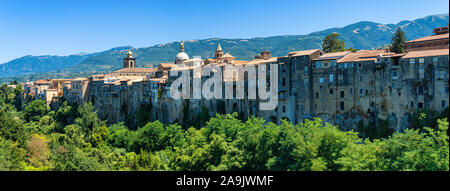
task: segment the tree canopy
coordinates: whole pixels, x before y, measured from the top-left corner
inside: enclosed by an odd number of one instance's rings
[[[391,52],[400,53],[404,53],[405,51],[404,47],[404,43],[405,43],[407,38],[405,33],[399,26],[398,28],[394,34],[393,34],[389,48]]]
[[[341,34],[336,33],[332,33],[328,35],[323,39],[322,48],[322,49],[325,53],[329,53],[347,51],[356,52],[357,50],[351,47],[347,49],[345,48],[346,44],[344,41],[339,39],[340,35]]]

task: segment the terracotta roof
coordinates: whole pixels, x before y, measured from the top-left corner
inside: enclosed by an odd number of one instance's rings
[[[338,59],[343,57],[352,52],[350,51],[345,51],[341,52],[327,53],[326,53],[321,56],[317,59],[312,59],[315,60],[325,60]]]
[[[230,55],[232,54],[227,53],[221,57],[226,58],[234,58],[234,56]]]
[[[156,68],[125,68],[112,72],[115,73],[151,73],[156,71]]]
[[[413,40],[405,42],[408,43],[413,43],[418,42],[429,41],[443,39],[449,39],[449,33],[445,34],[435,35],[428,36]]]
[[[170,68],[175,66],[175,64],[171,63],[160,63],[160,67],[161,66],[164,68]]]
[[[50,82],[46,80],[39,80],[34,82],[36,83],[34,84],[46,84]]]
[[[233,62],[234,65],[255,65],[268,63],[272,62],[276,62],[278,58],[279,57],[273,57],[269,59],[256,59],[249,61],[243,61]]]
[[[236,60],[234,60],[233,59],[232,64],[237,65],[247,64],[247,63],[251,61]]]
[[[313,50],[309,50],[297,51],[288,53],[288,55],[293,56],[301,56],[310,55],[318,51],[320,51],[320,49],[311,49]]]
[[[361,50],[359,51],[350,53],[345,56],[339,60],[338,59],[338,63],[351,62],[373,61],[376,61],[378,56],[381,54],[381,55],[385,56],[390,55],[394,55],[394,53],[390,53],[385,50]]]
[[[187,70],[191,70],[198,67],[202,67],[200,66],[179,66],[171,68],[171,71],[180,71]]]
[[[405,56],[402,57],[402,59],[415,58],[422,57],[439,56],[445,55],[449,55],[449,49],[436,49],[434,50],[430,50],[412,51],[408,52]]]
[[[84,78],[80,77],[78,78],[72,79],[72,81],[83,81],[88,80],[88,78]]]
[[[401,57],[407,54],[405,53],[396,53],[391,56],[393,57]]]

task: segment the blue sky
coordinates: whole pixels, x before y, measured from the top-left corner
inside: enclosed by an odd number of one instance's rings
[[[445,0],[310,0],[193,0],[187,1],[173,0],[34,0],[0,0],[0,64],[25,55],[66,55],[84,52],[96,52],[119,46],[130,45],[136,47],[142,47],[182,40],[213,38],[246,38],[296,34],[304,34],[333,27],[340,27],[363,20],[377,22],[385,24],[396,23],[402,20],[411,20],[433,14],[448,13],[449,1]]]

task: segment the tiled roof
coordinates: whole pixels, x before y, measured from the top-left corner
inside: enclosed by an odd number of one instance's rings
[[[378,56],[381,54],[381,55],[385,56],[390,55],[394,55],[394,53],[390,53],[385,50],[361,50],[359,51],[350,53],[345,56],[339,60],[337,61],[340,63],[349,62],[353,62],[372,61],[376,61]]]
[[[83,81],[88,80],[88,78],[84,78],[80,77],[78,78],[72,79],[72,81]]]
[[[34,84],[46,84],[50,82],[46,80],[39,80],[34,82],[36,83]]]
[[[255,65],[268,63],[272,62],[276,62],[277,61],[277,57],[273,57],[269,59],[256,59],[249,61],[234,63],[232,64],[239,65]]]
[[[413,51],[408,52],[405,56],[401,57],[404,59],[412,58],[425,57],[436,56],[449,55],[449,49],[437,49],[433,50],[429,50]]]
[[[352,52],[348,51],[344,51],[342,52],[326,53],[321,56],[317,59],[313,59],[316,60],[323,60],[338,59],[343,57]]]
[[[445,34],[435,35],[428,36],[413,40],[405,42],[408,43],[413,43],[418,42],[429,41],[441,39],[445,39],[445,38],[449,39],[449,33]]]
[[[250,61],[236,60],[232,61],[232,64],[237,65],[243,65],[249,63]]]
[[[221,57],[226,58],[234,58],[234,56],[230,55],[232,54],[227,53]]]
[[[171,63],[160,63],[160,67],[161,66],[164,68],[170,68],[175,66],[175,64]]]
[[[288,53],[288,55],[295,56],[301,56],[310,55],[318,51],[320,51],[320,49],[311,49],[313,50],[309,50],[297,51]]]
[[[156,71],[156,68],[125,68],[112,72],[115,73],[151,73]]]

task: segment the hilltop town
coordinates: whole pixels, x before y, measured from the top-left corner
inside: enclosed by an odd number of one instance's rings
[[[79,104],[91,102],[98,112],[99,118],[112,123],[126,121],[132,124],[136,122],[136,113],[143,108],[147,108],[151,121],[158,120],[164,123],[183,123],[185,118],[193,119],[206,109],[210,116],[220,113],[230,113],[237,112],[242,120],[254,115],[279,125],[284,120],[297,124],[309,119],[317,117],[347,130],[355,129],[360,123],[377,125],[378,121],[387,121],[390,127],[398,131],[409,127],[411,113],[419,109],[426,109],[441,111],[448,107],[449,87],[449,31],[448,26],[434,29],[434,35],[408,41],[404,45],[406,53],[394,53],[387,50],[366,50],[325,53],[319,49],[296,51],[280,57],[272,57],[269,49],[249,61],[237,60],[218,44],[212,58],[190,58],[181,41],[179,53],[175,57],[173,63],[161,63],[155,68],[136,68],[136,60],[131,50],[124,52],[123,68],[108,74],[91,76],[86,78],[64,79],[45,79],[23,84],[26,94],[37,99],[45,100],[48,106],[58,108],[63,101]],[[269,70],[271,63],[278,66],[278,86],[277,107],[273,110],[263,110],[259,108],[260,99],[224,99],[172,99],[169,88],[176,78],[168,74],[172,69],[186,70],[192,73],[195,67],[193,63],[199,61],[202,68],[214,66],[224,67],[228,65],[241,66],[260,66]],[[244,81],[245,86],[244,92],[247,96],[249,84],[256,83],[243,76],[235,78],[230,82]]]

